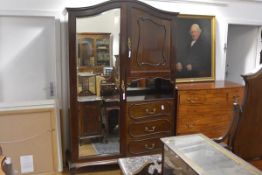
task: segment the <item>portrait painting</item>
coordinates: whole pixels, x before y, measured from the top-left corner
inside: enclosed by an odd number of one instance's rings
[[[209,81],[213,81],[215,78],[215,16],[185,15],[178,15],[176,31],[176,81],[179,82]]]

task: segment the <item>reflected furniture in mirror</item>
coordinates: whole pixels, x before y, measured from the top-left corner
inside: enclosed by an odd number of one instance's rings
[[[81,67],[85,68],[85,66],[110,66],[110,53],[111,49],[110,40],[110,33],[77,33],[78,52],[79,63],[77,64]]]
[[[152,154],[161,152],[161,146],[160,137],[174,135],[175,101],[174,89],[175,85],[175,28],[175,20],[178,13],[167,12],[157,9],[138,1],[130,0],[114,0],[93,6],[80,8],[67,8],[68,14],[69,50],[70,108],[70,133],[69,168],[74,169],[89,165],[117,163],[117,158],[121,157]]]
[[[245,90],[243,103],[235,102],[234,107],[235,111],[234,112],[234,119],[231,126],[229,134],[226,135],[217,141],[223,141],[227,140],[227,147],[229,147],[233,153],[248,161],[253,161],[262,160],[262,116],[262,94],[258,92],[260,92],[262,88],[262,69],[261,69],[255,73],[251,74],[244,75],[242,76],[245,82]]]

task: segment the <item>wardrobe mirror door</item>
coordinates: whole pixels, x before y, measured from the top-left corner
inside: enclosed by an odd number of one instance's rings
[[[119,132],[120,98],[118,85],[119,83],[119,61],[118,59],[120,42],[120,9],[112,9],[95,16],[76,18],[76,49],[77,95],[78,131],[79,157],[95,156],[100,155],[112,155],[119,154]]]

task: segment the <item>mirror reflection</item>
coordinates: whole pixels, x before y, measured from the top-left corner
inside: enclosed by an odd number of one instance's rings
[[[76,57],[77,65],[77,86],[79,118],[79,157],[97,155],[119,154],[119,116],[120,108],[119,103],[120,97],[118,87],[117,85],[119,81],[119,62],[118,58],[119,52],[120,16],[120,9],[113,9],[99,14],[99,15],[76,19],[76,49],[77,53]]]
[[[174,86],[173,85],[169,80],[167,80],[160,78],[155,78],[147,79],[143,78],[143,79],[134,80],[128,83],[127,92],[127,100],[139,100],[142,98],[143,100],[153,98],[161,98],[166,97],[164,98],[172,97],[173,93]]]

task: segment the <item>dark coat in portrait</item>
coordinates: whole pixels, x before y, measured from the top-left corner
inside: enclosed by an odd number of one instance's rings
[[[206,42],[200,35],[200,37],[191,47],[191,42],[189,42],[189,44],[187,47],[185,60],[183,61],[183,65],[185,66],[189,64],[193,65],[192,66],[192,71],[188,71],[184,72],[186,77],[207,77],[211,75],[211,48],[210,43]]]

